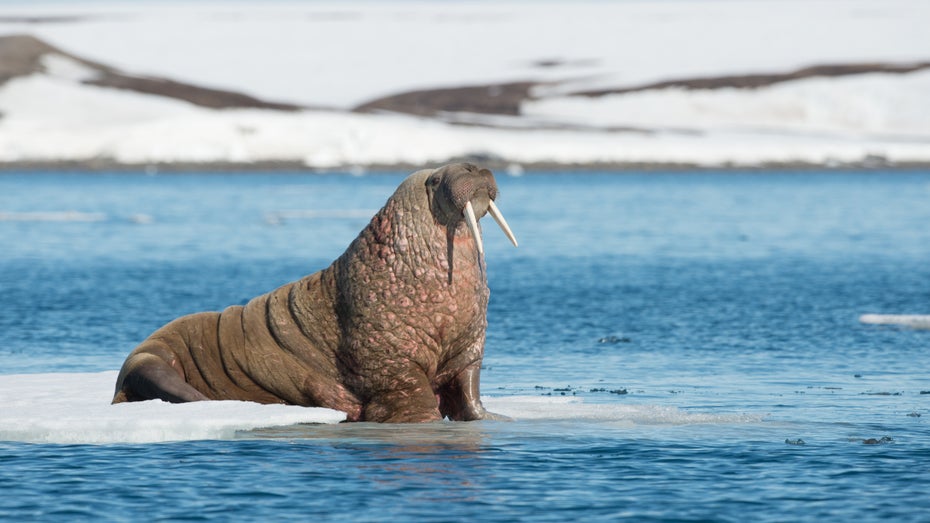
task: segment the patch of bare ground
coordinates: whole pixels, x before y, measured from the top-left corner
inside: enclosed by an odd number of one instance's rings
[[[206,88],[162,78],[133,76],[111,71],[105,71],[97,79],[83,81],[86,84],[131,91],[182,100],[203,107],[214,109],[247,108],[266,109],[284,111],[297,111],[302,109],[300,105],[264,101],[241,93],[216,89]]]
[[[41,58],[45,55],[51,53],[63,54],[53,47],[31,36],[25,35],[0,36],[0,86],[14,77],[30,75],[42,71]]]
[[[811,66],[784,73],[775,73],[719,76],[667,80],[638,86],[601,89],[575,92],[570,94],[576,96],[596,97],[670,88],[681,88],[689,90],[705,90],[726,88],[749,89],[765,87],[780,83],[816,77],[838,77],[873,73],[904,74],[930,68],[930,61],[904,64],[879,63],[832,64]]]
[[[126,174],[166,174],[209,173],[225,174],[267,172],[290,173],[320,173],[395,174],[457,162],[475,163],[499,173],[532,173],[537,174],[575,172],[627,173],[656,172],[757,172],[778,171],[784,173],[797,173],[843,171],[882,171],[893,172],[926,171],[930,166],[929,162],[888,162],[876,163],[866,158],[856,161],[837,163],[827,166],[823,164],[798,161],[792,162],[767,162],[754,165],[723,164],[710,166],[686,162],[596,162],[566,163],[541,161],[516,163],[493,155],[476,154],[439,159],[422,163],[381,163],[327,167],[314,167],[297,160],[274,160],[250,162],[183,162],[126,163],[110,158],[97,158],[82,160],[0,162],[0,175],[30,172],[106,172]]]
[[[520,116],[522,102],[538,99],[531,94],[534,87],[554,82],[519,81],[515,82],[470,86],[415,90],[379,98],[357,106],[353,110],[357,112],[392,112],[431,117],[447,113],[470,113],[482,115]],[[674,79],[634,86],[572,92],[562,96],[596,97],[670,88],[681,88],[690,90],[732,88],[748,89],[765,87],[780,83],[814,77],[838,77],[874,73],[905,74],[930,68],[930,61],[911,63],[861,63],[816,65],[782,73],[772,73]],[[451,119],[450,123],[490,126],[498,126],[484,121],[462,121]],[[549,66],[551,61],[540,61],[541,66]]]
[[[96,73],[96,77],[82,81],[85,84],[131,91],[181,100],[196,105],[213,109],[252,108],[286,111],[296,111],[304,108],[299,105],[266,101],[241,93],[218,89],[207,88],[163,78],[131,75],[105,65],[78,57],[54,47],[31,35],[12,35],[0,37],[0,85],[14,78],[44,72],[43,58],[47,55],[56,55],[68,58],[82,64]]]
[[[73,15],[23,15],[21,16],[0,16],[0,23],[13,24],[28,24],[32,25],[39,24],[50,24],[69,23],[81,21],[89,17]]]
[[[538,83],[526,81],[473,86],[416,90],[376,99],[357,106],[353,110],[357,112],[395,112],[423,116],[433,116],[445,112],[464,112],[471,113],[516,116],[520,114],[520,104],[530,97],[530,90]]]

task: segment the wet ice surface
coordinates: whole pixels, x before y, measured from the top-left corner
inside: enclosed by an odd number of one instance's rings
[[[282,437],[299,437],[313,433],[317,429],[296,428],[297,425],[341,423],[346,414],[330,409],[280,405],[266,405],[236,401],[202,402],[174,405],[160,401],[110,404],[117,374],[114,370],[97,373],[58,373],[15,375],[0,375],[0,396],[4,400],[0,408],[0,441],[73,444],[126,443],[150,443],[187,440],[249,438],[254,430],[261,434],[275,433]],[[759,421],[749,416],[717,414],[689,413],[677,408],[654,405],[636,406],[584,402],[581,398],[533,396],[484,397],[489,409],[515,420],[593,421],[633,427],[638,424],[658,424],[681,425],[700,423],[733,423]]]
[[[515,421],[413,425],[338,424],[339,413],[232,403],[108,406],[115,371],[135,344],[173,317],[243,301],[329,264],[368,220],[344,209],[377,209],[402,176],[198,176],[170,177],[54,175],[0,176],[0,212],[20,217],[0,224],[0,435],[0,513],[18,518],[61,520],[124,514],[156,518],[320,518],[347,520],[416,519],[549,520],[742,520],[750,509],[761,520],[827,521],[868,520],[920,521],[930,508],[925,495],[930,476],[921,465],[930,454],[927,330],[860,323],[862,314],[930,314],[930,205],[930,173],[798,173],[499,176],[500,205],[521,243],[515,250],[494,226],[484,227],[491,295],[482,393],[488,408]],[[80,212],[103,220],[47,220]]]

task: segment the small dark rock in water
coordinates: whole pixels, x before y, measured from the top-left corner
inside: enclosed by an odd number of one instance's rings
[[[917,412],[911,412],[906,415],[909,417],[915,417],[913,418],[921,417],[921,414]]]
[[[791,445],[796,445],[800,446],[806,444],[803,439],[799,438],[794,440],[788,439],[785,440],[785,443]]]
[[[593,388],[588,391],[593,393],[596,392],[607,392],[607,389],[605,388]]]
[[[860,374],[854,374],[854,377],[856,378],[860,378],[863,376]]]
[[[627,389],[623,388],[625,389],[619,389],[611,390],[610,393],[613,394],[624,395],[628,394],[628,393]]]
[[[884,396],[900,396],[903,395],[899,392],[894,392],[894,393],[882,391],[880,392],[868,392],[860,393],[861,395]]]
[[[621,343],[628,343],[632,341],[629,337],[619,337],[611,335],[612,336],[603,337],[598,340],[598,343],[608,343],[612,344]]]
[[[872,445],[883,444],[892,442],[894,439],[888,436],[884,436],[878,439],[870,438],[861,441],[863,444]]]
[[[920,391],[920,394],[930,394],[930,390],[926,391],[922,391],[924,390]]]

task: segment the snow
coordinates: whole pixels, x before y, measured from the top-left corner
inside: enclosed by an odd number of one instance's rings
[[[290,426],[296,424],[334,424],[345,420],[344,413],[328,409],[231,401],[217,401],[174,404],[156,401],[110,404],[117,372],[107,371],[96,373],[56,373],[13,375],[0,375],[0,440],[37,443],[78,444],[139,443],[247,437],[241,433],[254,429]],[[735,414],[711,414],[683,411],[674,407],[641,405],[603,404],[587,404],[577,398],[517,396],[513,397],[482,397],[488,409],[513,418],[518,422],[525,420],[588,420],[626,426],[645,425],[674,425],[758,422],[760,417]]]
[[[758,131],[821,135],[892,137],[908,137],[925,141],[930,140],[930,105],[925,101],[930,89],[930,70],[903,75],[879,74],[864,74],[837,79],[813,78],[783,83],[756,90],[725,88],[714,90],[686,90],[678,88],[605,96],[597,98],[568,97],[550,98],[528,103],[524,108],[529,116],[539,119],[602,127],[621,126],[687,131]]]
[[[803,79],[756,89],[683,90],[667,89],[590,98],[564,95],[582,90],[636,86],[663,80],[751,73],[786,73],[809,65],[876,62],[907,63],[930,60],[930,44],[921,22],[930,19],[930,3],[920,0],[751,0],[686,0],[602,2],[323,2],[201,3],[137,2],[3,5],[0,34],[31,33],[72,54],[126,71],[247,93],[264,99],[330,108],[287,113],[268,110],[212,110],[171,99],[82,84],[94,72],[63,56],[46,56],[45,71],[0,85],[0,162],[111,161],[128,164],[293,162],[312,168],[399,164],[432,165],[456,157],[479,156],[514,164],[689,164],[697,166],[930,162],[930,71]],[[409,90],[530,80],[549,82],[535,91],[540,98],[524,103],[520,117],[448,113],[430,119],[390,114],[355,114],[344,110],[375,98]],[[14,23],[14,16],[78,15],[76,22]],[[451,120],[480,125],[452,125]]]
[[[682,0],[570,1],[430,2],[418,1],[342,2],[324,0],[311,2],[69,2],[65,4],[4,6],[4,15],[77,15],[87,18],[74,23],[0,24],[0,34],[30,32],[74,54],[132,72],[169,77],[206,86],[240,89],[246,85],[250,94],[276,100],[347,107],[387,94],[426,87],[480,84],[497,81],[574,79],[586,88],[640,84],[668,78],[788,70],[812,64],[852,61],[912,61],[930,58],[930,43],[924,31],[930,8],[923,0]],[[566,67],[534,67],[539,60],[565,60]]]
[[[396,115],[369,115],[309,110],[295,114],[250,109],[216,111],[193,106],[183,102],[67,82],[41,74],[11,81],[0,93],[0,159],[8,161],[46,161],[109,158],[128,164],[167,162],[234,162],[291,161],[322,169],[348,165],[395,164],[429,165],[454,157],[484,155],[521,163],[545,162],[571,164],[596,162],[613,163],[690,163],[702,165],[806,162],[815,164],[855,162],[872,153],[899,162],[930,160],[930,150],[924,140],[896,139],[894,128],[878,126],[878,131],[861,136],[847,127],[838,132],[815,135],[799,133],[744,132],[722,124],[711,133],[636,133],[589,131],[500,129],[449,125],[433,120]],[[915,109],[912,127],[899,131],[925,137],[926,124]],[[676,114],[664,113],[668,123],[675,123]],[[900,119],[907,119],[909,114],[901,110]]]

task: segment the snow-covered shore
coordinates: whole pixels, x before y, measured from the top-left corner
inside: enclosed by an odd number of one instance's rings
[[[0,7],[0,35],[30,34],[60,51],[43,54],[36,70],[0,79],[0,166],[67,163],[87,165],[283,165],[313,168],[434,164],[456,158],[479,158],[503,164],[752,166],[791,165],[930,165],[930,72],[930,45],[922,21],[930,20],[930,4],[919,0],[754,0],[743,2],[691,0],[600,2],[511,2],[402,2],[124,3],[18,4]],[[508,115],[443,100],[419,114],[352,111],[362,105],[395,94],[478,85],[479,96],[498,97],[500,86],[516,81],[531,86]],[[101,70],[96,63],[127,78],[164,79],[304,107],[300,110],[206,107],[162,93],[118,88],[100,81]],[[664,81],[746,75],[781,75],[813,66],[864,64],[862,74],[801,76],[751,88],[723,85],[707,88],[676,86],[630,90]],[[889,64],[916,68],[907,72],[874,72]],[[599,96],[579,94],[599,90]]]

